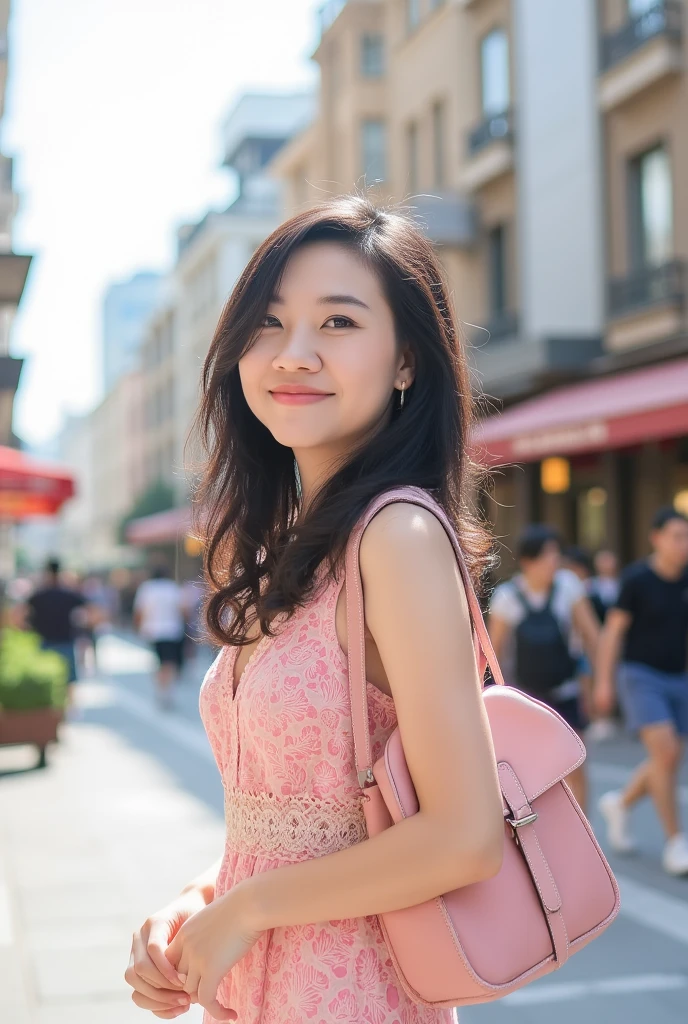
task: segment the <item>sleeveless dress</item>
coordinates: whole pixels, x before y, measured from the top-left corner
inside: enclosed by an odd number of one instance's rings
[[[225,792],[226,846],[215,889],[219,896],[248,876],[283,865],[333,853],[367,839],[355,764],[348,690],[347,660],[336,638],[335,609],[343,581],[331,580],[321,568],[313,598],[288,620],[285,612],[272,624],[277,636],[262,638],[250,657],[233,696],[234,665],[239,647],[224,647],[206,675],[200,694],[201,715],[222,777]],[[376,916],[278,928],[267,931],[225,977],[218,990],[218,1002],[237,1011],[239,1024],[290,1024],[343,1022],[367,1024],[452,1024],[454,1011],[421,1007],[409,1000],[398,981]],[[369,683],[369,718],[374,759],[378,758],[397,722],[392,698]],[[215,1022],[206,1012],[204,1024]]]

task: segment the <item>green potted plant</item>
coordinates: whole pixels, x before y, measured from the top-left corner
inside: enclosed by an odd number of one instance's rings
[[[0,745],[17,744],[35,744],[39,750],[39,767],[46,764],[46,744],[57,739],[57,727],[63,716],[68,672],[65,659],[55,652],[42,650],[38,635],[6,627],[0,634]]]

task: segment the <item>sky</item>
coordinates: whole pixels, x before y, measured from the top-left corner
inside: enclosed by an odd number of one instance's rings
[[[315,0],[27,0],[12,0],[9,40],[9,78],[0,136],[1,152],[15,156],[15,189],[20,195],[20,208],[14,224],[13,249],[35,255],[11,337],[11,354],[26,358],[14,410],[14,429],[29,445],[42,446],[56,435],[64,416],[89,411],[100,398],[101,302],[107,286],[142,269],[168,270],[174,262],[176,225],[201,218],[209,207],[223,208],[232,197],[233,184],[227,170],[220,169],[222,119],[243,91],[263,88],[292,90],[316,85],[316,68],[308,58],[315,44]]]

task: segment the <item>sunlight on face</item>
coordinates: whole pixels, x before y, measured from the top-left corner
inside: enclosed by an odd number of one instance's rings
[[[329,242],[315,242],[298,249],[289,260],[277,295],[273,297],[261,331],[238,365],[246,402],[259,420],[268,428],[278,442],[297,450],[317,449],[336,457],[382,422],[389,409],[395,385],[405,379],[408,388],[412,376],[397,345],[392,312],[375,274],[344,246]]]

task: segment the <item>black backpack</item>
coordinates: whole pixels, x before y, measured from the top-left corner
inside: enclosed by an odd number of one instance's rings
[[[567,638],[563,635],[560,623],[552,611],[552,604],[555,586],[551,589],[545,604],[541,609],[533,609],[518,585],[514,584],[516,593],[525,610],[525,616],[515,631],[516,653],[516,679],[518,687],[534,696],[541,696],[575,676],[577,661],[570,653]]]

